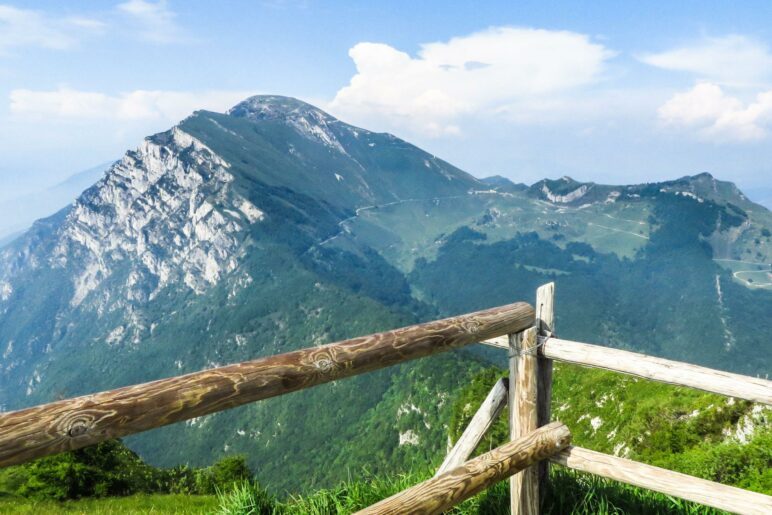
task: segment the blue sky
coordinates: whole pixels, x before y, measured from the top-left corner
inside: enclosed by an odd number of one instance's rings
[[[403,137],[479,176],[499,174],[524,182],[565,175],[609,184],[661,180],[705,171],[734,182],[756,197],[772,196],[772,4],[765,2],[668,2],[631,5],[623,2],[404,2],[231,1],[23,2],[0,2],[0,200],[56,183],[81,170],[118,157],[150,133],[164,130],[198,107],[222,111],[246,95],[260,93],[285,94],[305,99],[352,123]]]

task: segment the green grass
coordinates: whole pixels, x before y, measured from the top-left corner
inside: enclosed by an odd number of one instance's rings
[[[535,231],[543,238],[549,240],[559,233],[563,238],[559,244],[562,248],[570,241],[590,243],[597,252],[613,253],[618,256],[631,258],[647,243],[652,227],[648,220],[653,209],[648,202],[597,204],[582,209],[530,200],[524,192],[511,195],[470,195],[445,199],[403,203],[364,211],[346,224],[352,232],[334,243],[339,246],[347,238],[358,240],[376,249],[393,265],[405,272],[412,271],[416,258],[435,259],[443,239],[461,227],[468,226],[487,235],[488,243],[512,239],[519,232]]]
[[[600,515],[628,513],[633,514],[657,514],[664,513],[698,515],[718,514],[722,512],[653,492],[554,467],[543,507],[543,514],[560,514]],[[420,473],[413,472],[389,477],[372,477],[362,480],[344,482],[333,488],[320,490],[310,495],[291,498],[288,502],[274,504],[272,509],[261,503],[261,493],[257,491],[256,498],[249,498],[250,488],[239,488],[223,499],[221,514],[226,515],[262,514],[323,515],[347,514],[362,509],[431,477],[431,470]],[[509,513],[509,490],[507,481],[502,481],[480,494],[463,502],[447,512],[454,515],[503,515]],[[262,510],[254,510],[253,506],[262,506]]]
[[[755,288],[772,290],[772,279],[769,274],[772,273],[772,265],[762,261],[757,257],[745,255],[743,260],[722,259],[718,258],[713,260],[724,268],[732,272],[733,279],[740,284],[750,288]]]
[[[291,497],[284,501],[277,501],[260,489],[247,483],[216,496],[148,495],[60,502],[48,501],[41,502],[11,498],[0,500],[0,513],[45,515],[62,513],[123,514],[153,513],[160,514],[186,514],[209,513],[220,515],[326,515],[348,514],[364,508],[429,478],[433,472],[427,470],[387,476],[373,476],[345,481],[331,488],[319,490],[307,495]],[[544,514],[661,514],[708,515],[724,513],[708,508],[661,494],[557,467],[553,467],[543,510]],[[509,513],[509,490],[507,481],[502,481],[477,496],[463,502],[447,513],[455,515],[496,515]]]
[[[268,493],[256,484],[256,483],[245,482],[234,485],[230,490],[218,493],[218,507],[215,513],[218,515],[266,515],[274,513],[280,510],[281,505]]]
[[[170,495],[136,495],[125,497],[113,497],[60,502],[54,501],[37,501],[21,498],[0,498],[0,513],[7,514],[55,515],[62,513],[85,513],[97,515],[118,514],[201,514],[212,513],[220,506],[216,496]]]

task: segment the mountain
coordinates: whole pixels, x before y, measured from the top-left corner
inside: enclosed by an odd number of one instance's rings
[[[495,190],[501,192],[506,192],[523,191],[528,189],[528,186],[522,183],[516,183],[505,177],[498,175],[494,175],[481,179],[482,182],[490,186]]]
[[[396,137],[353,128],[310,106],[282,97],[256,97],[236,106],[227,115],[200,111],[166,132],[152,136],[110,168],[102,179],[80,196],[73,206],[37,223],[23,236],[0,251],[0,350],[3,359],[0,398],[7,409],[224,364],[408,324],[436,315],[411,297],[406,278],[369,247],[340,250],[319,245],[341,233],[340,223],[362,210],[409,199],[464,195],[478,180]],[[135,438],[132,445],[162,465],[185,461],[208,463],[213,455],[239,449],[264,464],[262,472],[283,487],[315,469],[325,479],[331,478],[322,465],[336,459],[344,462],[333,471],[342,478],[349,463],[343,446],[359,441],[371,411],[391,391],[393,370],[193,421]],[[295,432],[304,433],[302,451],[318,450],[315,464],[297,464],[286,447]],[[311,417],[297,424],[297,413],[340,404],[327,418]],[[394,446],[389,452],[408,454],[415,448]],[[447,381],[430,386],[438,392],[451,388]],[[168,442],[188,440],[185,449]],[[445,444],[438,438],[435,451]],[[278,474],[295,469],[299,474]]]
[[[515,298],[530,298],[537,285],[554,279],[558,286],[558,328],[564,337],[626,348],[748,374],[768,374],[772,365],[763,335],[771,330],[772,277],[770,273],[772,212],[747,200],[734,185],[702,174],[663,183],[621,186],[580,183],[569,178],[539,181],[524,192],[477,191],[465,201],[445,201],[370,211],[346,223],[346,239],[368,243],[406,275],[416,296],[444,313],[471,311],[485,303],[500,304]],[[751,332],[736,329],[748,325],[755,326]]]
[[[749,374],[767,374],[772,367],[766,334],[772,332],[772,283],[769,279],[771,213],[747,200],[734,186],[703,175],[657,184],[609,187],[565,178],[521,186],[501,178],[480,180],[394,136],[353,127],[308,104],[286,97],[257,95],[222,114],[199,110],[168,131],[151,136],[117,162],[72,205],[34,224],[30,230],[0,250],[0,404],[9,409],[231,363],[533,297],[536,285],[555,280],[558,292],[558,328],[560,336],[628,348]],[[374,472],[398,470],[405,463],[424,463],[443,453],[451,407],[444,401],[494,356],[479,349],[440,356],[156,430],[127,439],[151,463],[206,465],[225,453],[244,453],[262,481],[276,488],[307,488],[344,478],[349,470],[367,466]]]
[[[52,214],[74,201],[85,189],[89,187],[102,176],[111,163],[105,163],[76,174],[56,185],[38,192],[15,198],[7,199],[0,203],[0,211],[4,213],[12,213],[12,215],[0,220],[0,247],[12,240],[28,229],[35,220]]]

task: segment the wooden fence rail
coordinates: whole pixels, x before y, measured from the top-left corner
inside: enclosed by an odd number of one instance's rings
[[[662,493],[734,513],[768,515],[772,513],[772,497],[675,472],[633,461],[577,447],[569,447],[549,460],[578,471],[589,473]]]
[[[571,436],[567,427],[559,422],[555,422],[499,447],[467,462],[461,466],[419,484],[360,511],[357,515],[382,515],[405,514],[418,515],[439,514],[492,485],[550,456],[569,445]]]
[[[338,379],[352,376],[470,344],[499,335],[521,331],[534,324],[534,309],[525,302],[510,305],[400,329],[181,376],[56,402],[18,411],[0,414],[0,466],[16,464],[47,455],[83,447],[111,438],[135,433],[227,409],[255,401],[292,392]]]
[[[680,362],[617,349],[555,338],[549,338],[541,342],[543,355],[551,359],[619,372],[660,382],[697,389],[765,404],[772,404],[772,381],[712,369]]]
[[[772,381],[699,366],[691,364],[603,346],[550,337],[539,336],[540,353],[544,358],[570,363],[609,370],[669,384],[693,388],[709,392],[765,404],[772,405]],[[487,345],[505,349],[510,348],[501,337],[480,342]]]

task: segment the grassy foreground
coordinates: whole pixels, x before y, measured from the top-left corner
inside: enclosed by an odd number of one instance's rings
[[[430,472],[403,474],[384,478],[376,477],[363,480],[343,482],[333,488],[320,490],[306,496],[294,497],[284,501],[277,501],[258,487],[245,483],[217,496],[147,495],[59,502],[8,498],[0,499],[0,513],[19,514],[33,514],[84,513],[105,515],[110,514],[196,514],[210,513],[222,515],[326,515],[349,514],[405,489],[429,477]],[[557,467],[553,467],[544,513],[553,514],[658,514],[662,513],[697,515],[717,514],[721,512],[652,492],[587,475],[574,473]],[[475,497],[464,502],[449,512],[456,515],[497,515],[509,514],[508,484],[505,480]]]

